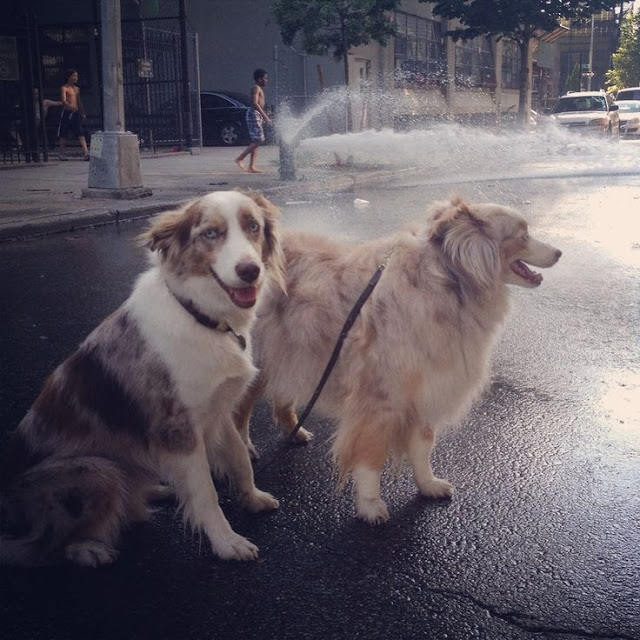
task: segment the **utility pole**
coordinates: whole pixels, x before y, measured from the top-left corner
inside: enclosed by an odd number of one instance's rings
[[[101,0],[101,16],[104,131],[93,134],[91,141],[88,188],[83,190],[83,197],[120,198],[128,199],[151,195],[151,189],[143,187],[140,165],[139,143],[137,135],[125,131],[122,60],[121,19],[120,0]]]

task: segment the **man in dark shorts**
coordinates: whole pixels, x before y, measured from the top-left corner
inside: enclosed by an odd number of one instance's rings
[[[264,173],[257,169],[255,165],[258,147],[265,139],[263,126],[265,122],[271,125],[271,120],[264,109],[265,105],[265,99],[263,88],[268,83],[268,77],[267,72],[263,69],[256,69],[254,73],[254,85],[251,93],[252,107],[247,110],[246,117],[246,121],[249,133],[250,141],[249,146],[234,160],[239,168],[250,173]],[[249,169],[245,168],[243,161],[247,155],[250,155]]]
[[[65,81],[61,89],[60,98],[63,106],[58,131],[60,146],[60,159],[66,159],[64,155],[67,136],[70,131],[76,135],[84,153],[84,160],[89,160],[89,154],[82,128],[83,121],[86,117],[80,98],[80,90],[77,85],[78,77],[78,71],[71,69],[66,72],[65,77]]]

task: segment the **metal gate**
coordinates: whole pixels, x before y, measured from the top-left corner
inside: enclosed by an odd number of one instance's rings
[[[38,27],[34,15],[24,14],[10,24],[0,25],[0,163],[45,162],[57,144],[57,127],[61,111],[58,101],[65,70],[73,68],[79,71],[81,96],[87,115],[85,132],[89,142],[91,132],[103,129],[100,23],[75,23],[71,25],[49,25]],[[122,21],[122,36],[125,121],[126,129],[139,135],[142,150],[154,152],[165,149],[187,149],[201,144],[201,130],[197,36],[180,17]],[[72,138],[69,142],[72,151],[76,141]]]
[[[28,13],[19,20],[14,18],[0,26],[0,161],[5,164],[38,161],[46,158],[46,146],[44,142],[43,123],[40,117],[41,104],[38,98],[41,85],[40,69],[36,62],[39,56],[38,49],[37,29],[34,17]]]
[[[123,22],[122,29],[123,70],[126,128],[139,136],[141,149],[156,151],[165,148],[177,150],[202,145],[199,92],[199,76],[197,50],[197,34],[188,28],[186,34],[186,46],[183,46],[180,24],[177,20],[158,19],[154,20]],[[187,102],[185,98],[185,69],[189,97]],[[186,56],[186,66],[182,56]]]

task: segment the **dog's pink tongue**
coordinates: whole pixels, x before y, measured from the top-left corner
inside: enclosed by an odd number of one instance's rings
[[[540,284],[543,279],[542,275],[538,273],[533,271],[523,262],[517,259],[515,262],[511,264],[511,267],[514,272],[522,277],[527,280],[535,284]]]
[[[247,287],[245,288],[236,288],[231,290],[233,303],[242,308],[247,308],[253,306],[257,299],[257,287]]]

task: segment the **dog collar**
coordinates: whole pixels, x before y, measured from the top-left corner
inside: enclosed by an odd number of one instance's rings
[[[210,329],[225,333],[230,333],[236,340],[242,350],[246,349],[247,343],[245,337],[235,332],[228,324],[209,317],[198,309],[190,300],[186,300],[175,294],[167,285],[168,290],[175,300],[200,324]]]

